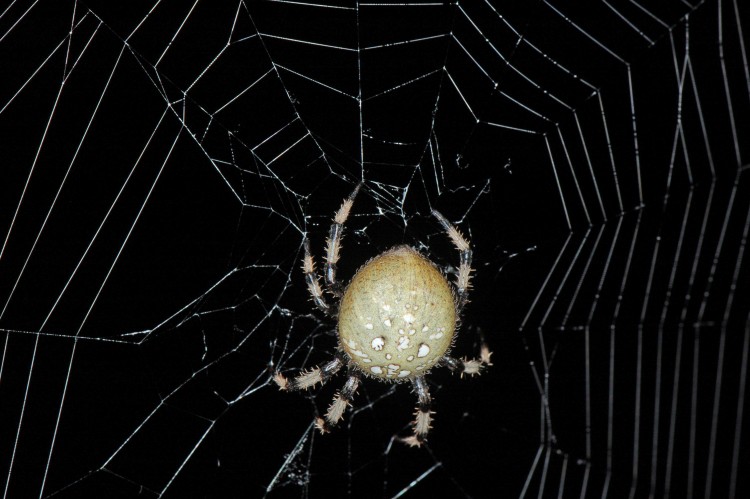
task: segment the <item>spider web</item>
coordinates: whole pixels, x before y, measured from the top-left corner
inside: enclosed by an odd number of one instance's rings
[[[744,34],[747,11],[736,1],[649,3],[632,1],[444,2],[369,3],[144,1],[125,3],[16,1],[0,11],[0,158],[0,232],[1,448],[4,497],[164,496],[249,497],[499,497],[747,497],[748,431],[744,426],[749,342],[747,237],[750,220],[748,179],[750,82]],[[306,236],[320,262],[331,215],[361,179],[365,182],[344,236],[340,275],[345,281],[365,260],[395,244],[410,243],[452,273],[458,257],[429,212],[438,208],[470,238],[475,250],[475,280],[454,354],[473,356],[483,335],[493,352],[493,365],[481,378],[460,379],[438,369],[428,377],[438,413],[427,446],[416,451],[397,441],[408,433],[415,400],[407,387],[364,382],[339,429],[323,438],[312,429],[313,417],[325,409],[343,376],[308,394],[278,393],[270,373],[316,366],[330,358],[336,347],[334,324],[312,309],[299,265]]]

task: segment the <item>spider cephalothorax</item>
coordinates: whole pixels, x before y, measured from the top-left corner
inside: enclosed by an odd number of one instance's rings
[[[361,183],[344,202],[335,216],[327,243],[325,277],[328,288],[337,301],[331,306],[326,299],[315,270],[307,239],[303,267],[309,291],[318,308],[338,319],[338,349],[333,361],[289,379],[278,372],[273,378],[282,390],[302,390],[327,381],[346,364],[349,376],[342,390],[336,395],[325,416],[316,420],[316,426],[325,433],[341,420],[359,384],[362,374],[387,382],[411,381],[419,399],[413,435],[404,439],[410,445],[421,445],[429,431],[431,422],[431,400],[425,378],[428,371],[435,366],[446,366],[454,372],[473,375],[479,373],[485,365],[490,365],[490,352],[484,344],[478,359],[456,359],[448,355],[455,338],[460,313],[467,300],[471,269],[472,252],[467,240],[437,210],[432,212],[460,253],[460,264],[453,287],[431,261],[409,246],[401,245],[380,254],[363,265],[344,289],[335,277],[343,228]]]

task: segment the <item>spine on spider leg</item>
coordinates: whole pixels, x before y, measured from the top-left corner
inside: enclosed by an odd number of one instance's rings
[[[308,371],[301,372],[293,378],[289,379],[279,372],[274,375],[274,382],[279,386],[280,390],[292,391],[305,390],[314,386],[319,383],[324,384],[341,369],[346,360],[338,353],[335,358],[321,367],[315,367]]]
[[[319,282],[314,263],[310,250],[310,244],[308,239],[304,239],[304,249],[305,255],[303,261],[303,270],[308,288],[309,291],[314,302],[318,308],[325,312],[329,312],[330,308],[323,295],[323,292]]]
[[[473,253],[471,249],[467,249],[460,252],[460,265],[457,278],[457,287],[459,304],[462,308],[468,301],[468,294],[471,283],[470,283],[472,268],[471,268]]]
[[[347,407],[350,406],[360,382],[359,376],[350,372],[349,378],[342,389],[336,394],[326,413],[324,418],[317,418],[315,423],[316,427],[322,433],[328,433],[334,428],[343,417]]]
[[[433,209],[432,214],[438,221],[441,225],[456,249],[460,252],[460,262],[458,271],[456,277],[457,299],[459,312],[468,301],[468,294],[471,284],[472,262],[473,252],[468,241],[459,230],[454,227],[441,213]]]
[[[341,235],[343,231],[343,224],[337,223],[333,223],[330,228],[329,235],[327,241],[326,255],[325,272],[325,276],[326,282],[335,296],[340,296],[344,293],[341,285],[336,279],[337,263],[340,257],[339,253],[340,251]]]
[[[489,361],[492,354],[485,345],[483,345],[480,359],[466,359],[468,358],[457,359],[447,356],[442,358],[441,363],[449,368],[452,372],[459,373],[462,378],[464,374],[472,376],[481,373],[485,365],[491,365]]]
[[[340,297],[344,293],[341,284],[337,281],[336,276],[337,264],[340,257],[340,250],[344,224],[348,217],[356,197],[362,185],[361,181],[344,201],[334,217],[334,220],[330,228],[326,246],[325,280],[334,295]]]
[[[479,336],[480,342],[480,354],[479,361],[485,366],[493,366],[491,359],[492,352],[490,350],[483,333],[481,329],[477,328]]]
[[[420,376],[413,379],[412,384],[415,391],[418,397],[418,402],[415,414],[415,419],[413,423],[413,435],[405,438],[402,440],[409,445],[418,447],[425,442],[427,435],[431,428],[433,410],[431,410],[432,402],[428,387],[423,376]]]

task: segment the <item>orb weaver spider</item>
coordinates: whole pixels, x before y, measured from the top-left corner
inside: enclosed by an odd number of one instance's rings
[[[479,357],[474,359],[457,359],[449,355],[457,334],[461,311],[468,301],[471,273],[472,250],[466,238],[437,210],[431,211],[459,253],[460,264],[452,285],[434,263],[410,246],[399,245],[376,256],[363,265],[345,287],[336,276],[344,226],[362,183],[346,198],[335,215],[327,240],[324,273],[327,290],[337,301],[329,303],[320,284],[308,238],[304,242],[303,270],[310,295],[317,308],[337,321],[338,348],[332,360],[290,378],[279,372],[274,373],[274,381],[282,391],[305,390],[328,381],[343,367],[347,367],[348,377],[342,389],[337,392],[324,417],[316,417],[316,427],[323,433],[330,431],[342,418],[364,376],[388,383],[410,382],[418,399],[412,435],[401,439],[410,446],[419,446],[425,441],[432,424],[432,402],[425,376],[432,368],[444,366],[457,373],[471,375],[479,374],[490,362],[491,352],[482,341]]]

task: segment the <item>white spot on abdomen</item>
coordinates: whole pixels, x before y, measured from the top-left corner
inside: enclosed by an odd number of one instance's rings
[[[403,370],[399,372],[398,377],[400,378],[407,377],[410,373],[411,375],[411,371],[407,370]]]
[[[398,344],[397,348],[399,351],[403,351],[405,349],[409,347],[410,340],[407,336],[403,336],[398,338]]]
[[[382,368],[379,366],[373,366],[371,367],[370,368],[371,372],[378,375],[382,374]]]
[[[380,337],[378,337],[373,339],[371,344],[373,349],[377,351],[379,351],[383,349],[384,345],[384,338]]]
[[[421,358],[426,356],[429,354],[430,350],[429,346],[427,344],[421,343],[418,350],[417,356]]]

